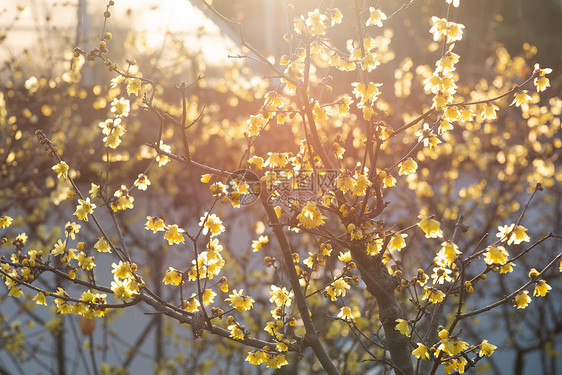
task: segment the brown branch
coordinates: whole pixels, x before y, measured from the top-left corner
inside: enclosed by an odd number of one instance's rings
[[[264,208],[269,222],[273,224],[272,229],[279,243],[289,278],[295,297],[296,304],[301,316],[306,331],[306,335],[304,339],[304,345],[311,346],[316,356],[328,374],[339,374],[339,371],[325,350],[322,344],[310,314],[304,293],[300,286],[299,278],[295,267],[291,248],[282,226],[276,225],[279,221],[273,207],[267,202],[268,198],[267,194],[262,194],[261,199]],[[268,191],[262,185],[262,192]]]

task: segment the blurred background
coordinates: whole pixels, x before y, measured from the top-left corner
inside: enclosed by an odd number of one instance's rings
[[[105,153],[98,126],[108,115],[110,100],[125,93],[124,88],[109,86],[115,75],[100,62],[76,61],[71,54],[76,46],[86,51],[97,46],[103,31],[106,2],[90,0],[61,1],[47,0],[22,0],[0,4],[0,214],[17,218],[6,234],[9,239],[22,229],[29,235],[31,248],[51,248],[76,206],[67,197],[68,186],[57,183],[49,168],[54,164],[32,134],[39,128],[46,133],[72,167],[75,179],[86,192],[90,182],[99,182],[109,159],[111,188],[130,183],[151,163],[154,155],[144,144],[155,139],[159,125],[152,114],[138,110],[126,121],[128,135],[119,149]],[[157,82],[158,104],[172,113],[179,114],[179,97],[175,86],[192,83],[204,76],[190,92],[190,113],[194,119],[204,109],[205,115],[193,131],[192,153],[199,161],[230,170],[237,168],[245,146],[243,134],[247,118],[262,107],[264,94],[275,86],[275,77],[246,49],[240,47],[240,29],[210,11],[198,0],[116,0],[104,29],[114,36],[108,43],[109,57],[130,74],[141,74]],[[29,295],[19,300],[7,296],[7,289],[0,286],[0,374],[68,373],[77,374],[133,372],[243,374],[268,372],[246,364],[234,345],[213,336],[194,341],[190,330],[140,307],[123,312],[113,311],[100,321],[93,335],[81,335],[78,317],[59,317],[52,309],[35,306]],[[454,49],[462,57],[458,67],[461,84],[470,87],[494,80],[502,56],[522,56],[521,70],[510,78],[517,83],[532,73],[534,62],[553,69],[550,88],[540,98],[559,108],[562,83],[562,0],[461,0],[461,7],[451,9],[449,19],[465,24],[465,37]],[[150,172],[153,188],[136,196],[138,212],[121,214],[124,237],[134,248],[143,274],[156,291],[172,299],[178,296],[160,282],[167,267],[186,265],[182,251],[155,240],[143,228],[146,215],[162,216],[193,230],[212,201],[205,186],[199,182],[200,173],[172,164]],[[476,322],[466,335],[479,338],[482,332],[493,332],[491,342],[504,348],[477,370],[484,374],[537,374],[540,367],[545,375],[561,369],[562,306],[559,297],[560,277],[553,276],[554,295],[520,313],[505,310]],[[429,34],[431,16],[445,17],[448,8],[443,0],[381,1],[377,2],[390,18],[379,33],[381,65],[371,76],[389,88],[381,98],[393,108],[412,113],[431,102],[420,87],[413,86],[407,96],[393,85],[417,65],[433,66],[441,51]],[[296,0],[294,15],[288,14],[286,0],[214,0],[213,5],[224,17],[241,22],[246,40],[275,64],[289,50],[282,37],[292,28],[292,18],[316,8],[339,7],[348,21],[327,34],[337,48],[344,50],[355,31],[353,1]],[[220,207],[219,214],[233,229],[223,237],[233,269],[232,285],[245,285],[246,292],[259,291],[264,278],[273,275],[256,271],[263,262],[248,256],[252,240],[266,231],[258,209],[250,205],[237,211]],[[549,222],[541,227],[544,232],[561,230],[561,195],[556,178],[551,176],[549,195],[530,218]],[[342,72],[331,72],[332,93],[324,98],[327,102],[346,92],[354,78]],[[272,130],[272,140],[261,149],[296,149],[288,140],[291,128]],[[513,207],[497,198],[500,216],[477,229],[483,232],[516,213],[520,206]],[[99,280],[111,280],[111,257],[98,257]],[[346,339],[334,340],[335,355],[349,356],[352,347]],[[97,238],[93,227],[84,226],[82,240],[91,246]],[[248,325],[255,332],[261,332],[267,318],[258,314]],[[409,208],[403,207],[395,213],[397,222],[412,217]],[[344,135],[349,150],[359,136],[351,131]],[[495,295],[483,295],[483,301],[500,296],[510,285],[502,285]],[[59,280],[44,278],[45,287],[53,288]],[[362,368],[348,368],[345,373],[366,373]],[[390,113],[389,119],[403,121],[400,113]],[[560,126],[548,136],[560,139]],[[318,61],[319,76],[327,78],[322,65]],[[268,310],[266,297],[256,303]],[[320,371],[309,362],[307,367],[312,373]],[[298,366],[275,373],[292,373]],[[556,123],[554,119],[545,117],[544,123]],[[383,373],[375,366],[369,373]],[[328,326],[339,333],[345,328]],[[560,159],[550,158],[552,166]],[[306,244],[299,244],[306,255]]]

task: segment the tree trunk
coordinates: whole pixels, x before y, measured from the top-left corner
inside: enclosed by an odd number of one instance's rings
[[[408,338],[395,329],[396,324],[396,319],[403,318],[403,313],[397,300],[396,301],[395,290],[400,282],[396,277],[390,275],[386,267],[381,260],[367,255],[364,249],[355,247],[350,249],[354,260],[367,289],[376,299],[379,309],[379,317],[383,326],[385,336],[384,342],[390,353],[396,375],[413,375],[414,373]]]

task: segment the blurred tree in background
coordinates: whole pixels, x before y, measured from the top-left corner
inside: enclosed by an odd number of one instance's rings
[[[559,2],[422,0],[395,2],[339,1],[213,1],[141,2],[109,1],[101,7],[82,0],[38,6],[12,5],[2,10],[0,92],[0,275],[6,287],[0,294],[0,373],[124,373],[151,369],[160,373],[257,373],[273,371],[280,373],[379,373],[416,374],[467,372],[523,374],[540,367],[545,375],[560,372],[561,304],[553,295],[560,287],[561,182],[560,131],[561,6]],[[37,39],[23,43],[21,25],[26,19]]]

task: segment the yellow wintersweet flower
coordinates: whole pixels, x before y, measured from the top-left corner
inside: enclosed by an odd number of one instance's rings
[[[512,262],[510,262],[505,264],[500,267],[500,274],[504,274],[513,272],[513,267],[514,267],[517,265]]]
[[[332,149],[333,153],[338,159],[342,159],[345,152],[346,151],[345,148],[341,147],[337,142],[334,142],[332,145]]]
[[[164,166],[169,162],[169,158],[168,156],[164,154],[159,153],[156,157],[156,161],[158,162],[158,166],[160,167]],[[159,149],[162,151],[169,153],[171,152],[171,146],[166,144],[161,140],[159,145]]]
[[[340,311],[337,316],[337,317],[348,321],[352,321],[353,319],[351,313],[351,308],[347,306],[342,306],[344,307],[341,307]]]
[[[462,24],[452,22],[448,22],[447,25],[445,32],[444,32],[447,37],[447,43],[450,43],[461,40],[463,34],[463,30],[465,26]]]
[[[269,156],[265,163],[266,166],[272,168],[281,168],[287,165],[288,161],[286,153],[270,152],[268,154]]]
[[[339,115],[343,115],[349,112],[350,104],[351,106],[352,101],[351,97],[347,94],[345,94],[340,98],[340,103],[338,107],[338,111]]]
[[[197,299],[195,294],[194,293],[191,297],[186,300],[184,300],[182,304],[183,308],[189,312],[194,312],[199,311],[199,307],[200,305],[198,299]]]
[[[59,239],[55,244],[53,250],[51,250],[50,254],[53,255],[60,255],[64,254],[66,244],[64,243]]]
[[[426,91],[430,91],[434,94],[435,94],[440,91],[440,89],[442,85],[442,77],[439,75],[433,74],[433,75],[427,78],[423,81],[424,85],[424,90]]]
[[[496,264],[502,265],[506,264],[509,256],[509,254],[506,249],[502,246],[494,246],[492,245],[487,247],[487,251],[485,253],[485,263],[489,265]]]
[[[150,230],[154,231],[152,232],[162,231],[166,230],[166,226],[164,222],[161,218],[157,217],[155,217],[147,216],[147,221],[145,224],[145,229]]]
[[[443,328],[438,333],[438,337],[443,340],[448,338],[449,336],[449,332],[448,330]]]
[[[110,111],[114,113],[116,118],[122,117],[126,117],[129,115],[130,107],[130,102],[129,100],[122,97],[118,99],[114,98],[111,104],[111,106]]]
[[[220,218],[214,214],[209,214],[207,211],[204,216],[201,217],[200,221],[199,226],[204,226],[202,233],[205,235],[209,232],[211,237],[217,236],[223,232],[225,228]]]
[[[375,113],[373,108],[369,105],[366,105],[362,107],[363,117],[366,121],[370,121],[373,116]]]
[[[326,113],[325,109],[320,106],[318,102],[315,102],[313,108],[313,116],[316,121],[323,121],[328,119],[327,113]]]
[[[372,105],[381,93],[379,88],[383,84],[370,82],[367,86],[361,82],[356,82],[352,83],[353,88],[354,86],[353,93],[358,100],[361,102],[356,105],[361,108]]]
[[[527,306],[531,301],[531,299],[528,295],[529,292],[527,290],[523,290],[516,295],[513,302],[514,303],[514,307],[517,307],[517,309],[523,309],[527,307]]]
[[[498,226],[498,232],[496,235],[496,237],[500,238],[500,241],[504,242],[508,240],[510,237],[512,231],[515,226],[515,224],[511,224],[510,226],[506,225],[500,226]]]
[[[438,303],[442,302],[445,296],[445,293],[435,288],[427,287],[424,289],[426,290],[424,295],[422,298],[422,300],[430,299],[428,300],[432,303]]]
[[[440,140],[434,133],[427,123],[424,123],[423,127],[417,131],[416,131],[415,135],[418,136],[418,142],[423,142],[424,146],[431,149],[435,147],[442,142]],[[441,135],[446,129],[442,126],[438,127]],[[441,123],[447,122],[446,120]],[[442,116],[445,118],[445,114]]]
[[[94,258],[93,256],[87,256],[82,252],[80,252],[76,257],[77,260],[79,265],[82,269],[87,271],[91,270],[95,267]]]
[[[88,197],[87,196],[86,200],[78,199],[79,203],[74,213],[74,215],[78,217],[79,220],[88,221],[88,214],[92,214],[93,210],[97,207],[96,206],[95,204],[90,202],[90,198]]]
[[[146,191],[148,186],[152,184],[151,183],[148,178],[146,174],[142,173],[138,175],[138,176],[134,183],[134,186],[137,186],[138,189],[144,191]]]
[[[444,108],[452,99],[452,95],[445,94],[440,92],[441,93],[439,93],[433,97],[433,107],[438,108]]]
[[[330,286],[325,289],[325,291],[327,296],[331,298],[329,299],[332,301],[336,301],[337,297],[336,298],[334,289]]]
[[[350,262],[352,259],[351,253],[349,250],[345,252],[341,252],[338,256],[338,259],[343,262],[346,263]]]
[[[216,294],[212,289],[205,289],[203,293],[202,300],[205,305],[209,305],[213,303],[215,298]]]
[[[94,248],[100,252],[105,253],[111,253],[110,246],[108,242],[102,237],[101,236],[95,244],[94,243]]]
[[[432,279],[434,284],[444,284],[445,281],[450,282],[454,280],[452,276],[451,277],[452,270],[447,268],[439,267],[433,267],[433,272],[431,276]]]
[[[401,163],[400,164],[399,175],[407,175],[416,172],[418,165],[412,158],[408,158],[408,159]]]
[[[130,278],[124,279],[119,279],[115,278],[111,283],[111,289],[114,295],[114,298],[119,299],[123,301],[129,301],[134,298],[135,295],[138,294],[138,291]]]
[[[481,117],[485,120],[492,120],[497,119],[497,110],[499,110],[499,107],[494,104],[490,103],[488,103],[484,108],[481,114]]]
[[[249,120],[247,121],[248,125],[248,134],[250,137],[257,136],[259,135],[263,127],[266,125],[267,121],[261,113],[257,115],[251,115]]]
[[[455,64],[460,60],[460,56],[453,52],[449,51],[439,60],[438,60],[436,64],[437,67],[436,71],[437,73],[441,72],[446,75],[455,70]],[[454,84],[446,77],[442,78],[441,85],[447,92],[452,88]],[[450,87],[444,87],[448,85]]]
[[[121,118],[112,119],[110,118],[104,121],[99,123],[99,127],[102,128],[102,132],[105,136],[103,139],[105,146],[114,149],[118,147],[122,141],[121,138],[126,132],[126,130],[122,123]]]
[[[537,278],[539,276],[539,272],[534,268],[530,268],[532,269],[529,271],[528,277],[531,279]]]
[[[533,292],[533,296],[538,296],[543,297],[553,288],[544,280],[538,280],[536,284],[535,288]]]
[[[431,18],[432,26],[429,31],[433,36],[434,41],[436,41],[440,40],[441,36],[446,32],[447,26],[447,19],[434,16]]]
[[[454,128],[452,124],[448,121],[444,120],[446,121],[441,121],[441,122],[438,129],[438,133],[441,134],[445,133],[447,131],[453,130]]]
[[[118,75],[110,81],[110,87],[113,88],[114,88],[121,84],[125,79],[125,77],[121,75]]]
[[[514,98],[510,106],[515,104],[516,107],[520,107],[521,105],[526,103],[532,100],[531,96],[529,95],[528,94],[528,90],[522,90],[517,92],[514,96]]]
[[[165,275],[163,279],[163,283],[166,285],[179,285],[181,284],[183,280],[183,276],[182,272],[172,267],[169,267],[167,271],[166,269]]]
[[[496,348],[497,348],[495,345],[488,343],[488,340],[483,340],[481,344],[480,345],[479,355],[480,357],[487,356],[491,356]]]
[[[426,346],[420,343],[417,343],[418,347],[412,351],[412,353],[416,358],[424,360],[429,360],[430,356],[428,350]]]
[[[115,192],[113,196],[117,199],[112,200],[111,204],[111,208],[112,208],[114,212],[121,210],[131,209],[134,208],[134,197],[130,195],[128,190],[125,185],[121,185],[120,189]]]
[[[265,351],[261,350],[257,350],[253,352],[248,352],[248,356],[244,359],[250,363],[250,364],[255,365],[259,365],[263,363],[267,363],[270,359],[270,354]]]
[[[446,337],[445,339],[441,339],[441,342],[437,349],[440,351],[444,351],[450,355],[456,355],[469,347],[468,343],[463,341],[459,338]]]
[[[264,331],[265,331],[272,336],[275,337],[277,336],[277,325],[275,321],[269,321],[268,323],[267,321],[265,328],[264,326]],[[281,322],[281,326],[283,326],[283,322]]]
[[[399,251],[405,247],[406,245],[405,239],[408,235],[404,233],[395,233],[391,238],[388,244],[388,247],[389,251]]]
[[[130,277],[132,277],[134,272],[137,270],[137,265],[134,263],[125,262],[119,261],[119,264],[113,263],[112,266],[113,270],[112,271],[116,278],[120,278],[122,279]]]
[[[348,171],[344,171],[344,173],[343,173],[337,177],[336,182],[336,187],[344,193],[345,193],[349,190],[353,189],[355,185],[355,179],[351,176],[349,175]]]
[[[255,301],[252,297],[243,295],[243,288],[239,291],[234,289],[227,299],[226,297],[225,301],[230,302],[230,305],[235,308],[239,311],[247,311],[252,308]]]
[[[371,182],[365,174],[360,174],[356,171],[355,178],[355,182],[352,193],[357,196],[364,196],[368,187],[369,187],[373,184]]]
[[[508,241],[508,245],[514,244],[517,245],[523,242],[528,242],[530,241],[530,237],[526,234],[527,229],[520,225],[516,225],[518,226],[515,226]]]
[[[278,354],[273,357],[267,362],[266,367],[278,369],[288,364],[288,362],[286,359],[284,354]]]
[[[369,238],[367,244],[367,253],[370,255],[374,255],[379,254],[382,249],[383,243],[383,239],[379,238]]]
[[[228,292],[229,287],[227,282],[225,281],[223,282],[221,282],[220,287],[221,291],[225,293]]]
[[[339,24],[341,23],[343,19],[343,15],[339,9],[338,8],[334,8],[329,10],[330,13],[331,25],[332,26],[336,25],[334,24]]]
[[[331,285],[333,289],[334,295],[337,296],[345,297],[347,290],[351,288],[349,284],[344,280],[340,278],[340,279],[335,280]]]
[[[361,240],[363,237],[363,232],[360,228],[356,228],[351,231],[350,232],[350,238],[352,241],[355,240]],[[349,224],[352,225],[354,224]]]
[[[0,227],[5,228],[5,227],[9,227],[13,221],[13,220],[11,217],[7,216],[4,216],[0,217]]]
[[[463,107],[461,110],[461,116],[460,120],[464,122],[468,122],[471,121],[475,114],[474,113],[470,107]]]
[[[95,199],[98,195],[100,186],[96,184],[92,183],[91,184],[91,188],[88,193],[92,199]]]
[[[57,172],[57,178],[61,179],[59,178],[63,177],[66,178],[68,177],[68,173],[69,167],[66,162],[62,161],[51,168],[56,174]]]
[[[202,183],[208,183],[211,179],[213,175],[211,174],[203,174],[202,176],[201,174],[201,179],[200,179]]]
[[[447,373],[449,374],[453,371],[457,369],[457,361],[453,359],[452,359],[443,363],[444,368]]]
[[[395,325],[395,330],[399,331],[401,334],[406,336],[410,337],[410,329],[409,325],[407,321],[403,319],[396,319],[395,322],[397,322],[396,327]]]
[[[297,216],[297,219],[301,225],[302,225],[306,228],[314,228],[321,225],[325,223],[326,216],[322,215],[319,209],[317,208],[316,203],[309,201]]]
[[[164,236],[165,239],[168,240],[169,245],[175,244],[178,243],[184,243],[185,241],[183,234],[185,231],[181,228],[179,228],[177,224],[176,224],[168,226],[169,227],[167,231]]]
[[[21,233],[16,236],[16,242],[19,242],[21,245],[25,245],[26,241],[27,241],[28,237],[26,233]],[[80,227],[79,225],[78,228]],[[73,238],[74,240],[74,237]]]
[[[343,58],[339,58],[336,65],[334,65],[338,70],[343,71],[347,71],[347,72],[355,70],[356,66],[356,65],[353,61],[349,61]]]
[[[305,30],[306,26],[305,22],[304,17],[300,16],[299,17],[295,17],[293,21],[293,27],[294,31],[298,34],[300,34]]]
[[[248,160],[248,164],[249,164],[255,167],[255,169],[262,169],[264,166],[264,161],[262,157],[257,156],[253,156]]]
[[[448,106],[443,115],[443,118],[450,121],[454,121],[459,120],[461,116],[461,112],[459,110],[457,106]]]
[[[65,225],[65,232],[67,236],[74,240],[75,239],[75,235],[78,234],[81,227],[82,226],[74,222],[67,222]]]
[[[384,188],[393,187],[396,185],[396,178],[392,177],[394,176],[388,175],[385,171],[381,171],[379,174],[379,179],[381,179],[383,183],[383,186]]]
[[[534,85],[536,86],[537,92],[541,92],[545,90],[546,90],[547,87],[550,87],[550,83],[548,78],[545,77],[545,75],[551,73],[553,69],[547,68],[545,68],[541,69],[539,65],[540,64],[535,64],[534,69],[534,73],[539,75],[539,76],[534,78]]]
[[[370,72],[375,69],[379,64],[380,66],[380,61],[377,60],[377,56],[374,52],[370,52],[365,55],[361,60],[361,67],[363,71],[367,71]]]
[[[9,296],[16,298],[20,298],[25,296],[24,294],[19,287],[15,286],[11,286],[8,295]]]
[[[380,10],[370,6],[369,10],[370,14],[369,18],[366,23],[367,27],[375,25],[379,27],[383,26],[382,20],[383,21],[387,19],[387,15]]]
[[[417,224],[424,232],[426,238],[439,238],[437,237],[443,238],[443,232],[441,231],[440,224],[438,221],[429,218],[423,215],[417,216],[422,220]]]
[[[452,241],[449,240],[441,243],[442,249],[436,254],[435,261],[436,264],[443,267],[448,267],[452,265],[456,259],[461,253],[458,249],[458,246]]]
[[[451,4],[455,7],[458,7],[460,2],[460,0],[445,0],[447,4]]]
[[[252,243],[252,252],[256,252],[260,250],[265,244],[269,243],[269,237],[266,235],[261,235],[258,240],[253,240]]]
[[[44,305],[47,306],[46,298],[43,292],[39,292],[36,296],[31,299],[36,302],[36,304],[40,305]]]
[[[141,87],[141,80],[137,78],[132,78],[127,81],[127,83],[126,90],[129,95],[133,94],[137,96]]]
[[[285,287],[281,288],[271,284],[271,291],[270,293],[271,297],[269,301],[276,304],[276,306],[281,307],[290,307],[291,305],[294,294],[292,291],[290,293]]]
[[[327,16],[320,13],[318,9],[316,9],[312,12],[308,12],[308,17],[305,21],[306,26],[308,26],[310,34],[314,36],[322,35],[326,33],[326,26]]]
[[[258,365],[262,363],[260,362],[259,362],[256,356],[256,353],[254,352],[248,352],[247,357],[246,355],[245,361],[247,361],[251,364],[254,365]]]

